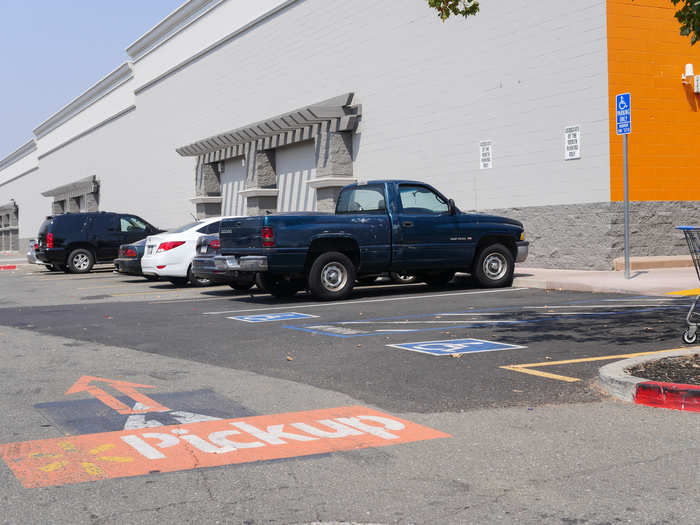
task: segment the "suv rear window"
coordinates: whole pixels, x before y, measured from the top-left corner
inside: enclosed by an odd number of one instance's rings
[[[82,231],[87,220],[87,216],[84,214],[66,214],[54,217],[52,230],[55,232],[78,232]]]

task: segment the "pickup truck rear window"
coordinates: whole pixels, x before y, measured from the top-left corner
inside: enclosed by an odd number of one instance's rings
[[[339,196],[338,203],[336,209],[336,214],[359,213],[386,213],[386,203],[383,185],[367,185],[369,186],[354,187],[343,190]]]

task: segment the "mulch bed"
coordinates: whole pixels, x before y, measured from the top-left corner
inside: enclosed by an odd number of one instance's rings
[[[693,385],[700,385],[700,353],[688,356],[665,358],[640,364],[628,370],[634,376],[650,380],[662,382],[679,383]]]

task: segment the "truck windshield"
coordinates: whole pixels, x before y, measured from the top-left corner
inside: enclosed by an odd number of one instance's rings
[[[343,190],[339,196],[338,203],[336,209],[336,214],[359,213],[386,213],[386,204],[383,185],[371,185],[350,188]]]

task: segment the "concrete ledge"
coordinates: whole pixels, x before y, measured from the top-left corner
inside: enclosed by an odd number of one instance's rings
[[[630,270],[636,270],[662,268],[669,268],[692,267],[693,263],[692,258],[688,255],[681,255],[677,256],[656,256],[634,257],[630,257]],[[624,270],[624,257],[618,257],[613,260],[613,266],[615,271],[620,271]]]
[[[337,187],[342,187],[357,182],[357,179],[353,177],[324,177],[318,178],[310,179],[306,182],[310,187],[318,189],[322,188]]]
[[[649,381],[648,379],[640,378],[630,375],[627,369],[642,363],[668,357],[677,357],[697,354],[700,349],[677,349],[652,355],[640,356],[627,359],[608,364],[599,369],[599,381],[602,388],[615,397],[630,402],[634,402],[637,386],[640,383],[644,383]]]
[[[279,189],[275,188],[252,188],[244,190],[238,192],[238,195],[245,197],[274,197],[278,196]]]

